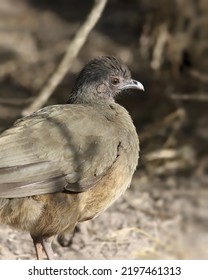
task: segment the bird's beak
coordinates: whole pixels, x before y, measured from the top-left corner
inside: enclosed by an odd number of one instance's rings
[[[144,91],[144,86],[139,82],[135,80],[132,79],[128,81],[122,88],[122,90],[131,89],[135,89]]]

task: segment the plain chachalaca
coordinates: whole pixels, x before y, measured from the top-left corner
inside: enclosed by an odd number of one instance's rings
[[[77,223],[91,219],[98,215],[112,204],[129,186],[138,161],[139,147],[138,137],[131,118],[126,110],[115,102],[115,97],[122,91],[129,89],[135,89],[144,90],[142,84],[137,81],[131,79],[130,70],[115,57],[104,56],[93,59],[85,66],[79,75],[70,96],[68,104],[49,106],[39,110],[32,114],[19,120],[9,129],[0,134],[0,223],[8,225],[29,232],[33,240],[36,251],[37,258],[42,259],[45,255],[49,259],[53,257],[51,242],[55,235],[68,231],[73,231]]]

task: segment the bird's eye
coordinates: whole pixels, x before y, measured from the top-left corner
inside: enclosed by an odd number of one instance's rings
[[[111,82],[112,82],[113,85],[118,85],[120,81],[119,80],[118,78],[113,78]]]

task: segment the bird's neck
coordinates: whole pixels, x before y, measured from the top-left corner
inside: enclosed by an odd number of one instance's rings
[[[114,98],[106,93],[104,93],[98,94],[97,92],[93,92],[92,90],[88,93],[85,92],[81,90],[73,90],[69,96],[69,98],[67,102],[69,104],[79,104],[98,105],[100,104],[105,105],[109,105],[113,103],[114,105],[115,101]]]

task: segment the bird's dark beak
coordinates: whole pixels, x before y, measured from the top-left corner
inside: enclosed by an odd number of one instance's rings
[[[132,79],[130,80],[124,85],[123,84],[122,90],[131,89],[135,89],[144,91],[144,86],[139,82],[135,80]]]

